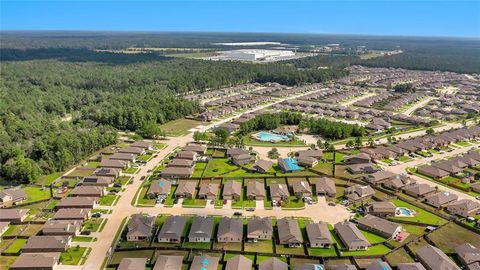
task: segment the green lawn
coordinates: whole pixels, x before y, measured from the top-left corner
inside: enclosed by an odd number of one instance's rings
[[[80,262],[80,260],[83,255],[87,250],[87,248],[85,247],[72,247],[68,249],[67,250],[67,251],[61,253],[60,260],[61,264],[68,265],[78,265]]]
[[[387,239],[383,237],[378,235],[364,230],[360,230],[363,235],[365,236],[369,243],[373,244],[385,242],[386,240]]]
[[[209,242],[203,243],[205,242],[184,242],[182,246],[182,247],[186,248],[199,249],[203,249],[210,250],[211,248],[211,243]]]
[[[96,232],[101,231],[102,227],[100,227],[104,219],[102,218],[91,218],[83,223],[82,230],[83,231],[87,231]]]
[[[110,206],[116,201],[119,196],[120,195],[108,194],[99,199],[99,204],[105,206]]]
[[[21,239],[19,238],[15,240],[10,245],[4,252],[7,253],[18,253],[23,246],[27,241],[27,239]]]
[[[49,199],[50,197],[50,188],[30,187],[24,187],[23,189],[26,193],[27,194],[27,198],[26,202],[33,202],[41,200]]]
[[[16,256],[0,256],[0,269],[9,269],[11,266],[15,261],[18,257]]]
[[[119,264],[123,258],[148,258],[148,259],[152,257],[154,250],[135,250],[133,251],[125,251],[115,252],[113,253],[111,263],[114,264]]]
[[[203,124],[203,122],[189,119],[176,119],[178,120],[171,121],[160,126],[161,130],[165,132],[169,136],[181,136],[187,134],[189,130],[198,126],[199,125]]]
[[[97,168],[100,164],[100,162],[91,161],[89,162],[84,166],[82,167],[91,168]]]
[[[308,248],[308,255],[311,256],[320,256],[324,257],[328,256],[331,257],[338,256],[334,247],[333,246],[329,248]]]
[[[51,184],[53,182],[58,178],[62,176],[63,174],[63,172],[56,172],[48,175],[44,175],[39,178],[36,182],[37,184],[44,185],[46,186]]]
[[[388,219],[394,220],[419,222],[425,224],[438,225],[444,224],[448,221],[430,212],[426,211],[406,202],[399,200],[391,200],[391,202],[395,204],[398,207],[405,207],[411,209],[413,209],[416,213],[414,217],[392,217]]]
[[[244,245],[244,251],[254,252],[258,252],[260,251],[266,253],[273,253],[273,246],[274,244],[272,240],[259,240],[258,242],[254,243],[245,242]]]
[[[137,156],[136,161],[142,162],[146,162],[149,161],[152,157],[153,156],[149,154],[145,154],[143,155]]]
[[[202,199],[184,199],[182,205],[184,207],[201,208],[205,207],[207,201]]]
[[[289,198],[288,202],[286,202],[282,203],[282,209],[287,209],[291,208],[293,209],[297,209],[305,207],[305,204],[302,199],[298,199],[297,197],[293,196],[289,196]]]
[[[412,160],[410,157],[406,156],[400,156],[398,159],[399,161],[404,162],[408,162]]]
[[[74,236],[72,239],[72,241],[77,242],[93,242],[98,240],[94,237],[84,236]]]
[[[204,172],[203,177],[215,177],[234,170],[238,168],[236,165],[229,163],[228,159],[226,158],[212,158],[208,163]]]
[[[208,163],[204,162],[197,162],[195,165],[193,174],[192,175],[193,178],[198,178],[202,177],[203,172]]]
[[[139,168],[129,167],[131,168],[124,169],[122,172],[126,174],[133,174],[138,173],[136,172],[140,169]]]

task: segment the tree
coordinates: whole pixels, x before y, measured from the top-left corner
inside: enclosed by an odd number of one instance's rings
[[[346,143],[346,147],[349,148],[353,148],[355,144],[356,143],[352,140],[350,140]]]
[[[269,158],[272,159],[276,159],[280,156],[279,155],[277,148],[273,148],[267,153]]]
[[[311,150],[315,150],[316,149],[316,145],[312,143],[312,144],[309,145],[309,146]]]
[[[355,146],[358,150],[363,144],[362,141],[362,137],[356,137],[355,140]]]
[[[325,149],[325,147],[323,142],[320,138],[318,141],[317,139],[317,145],[319,149]]]
[[[430,128],[427,129],[426,132],[427,135],[433,135],[435,133],[434,129],[430,127]]]
[[[193,138],[195,142],[197,142],[201,141],[206,140],[208,139],[208,135],[205,132],[195,131],[193,135]]]
[[[330,150],[331,149],[331,145],[329,141],[325,141],[323,145],[324,145],[324,149],[326,150]]]
[[[141,136],[145,138],[153,139],[165,136],[164,132],[160,129],[160,126],[156,123],[152,121],[151,121],[144,123],[138,131],[137,129],[137,133]]]
[[[372,147],[372,149],[375,145],[374,141],[372,137],[369,137],[368,139],[368,143],[369,147]]]

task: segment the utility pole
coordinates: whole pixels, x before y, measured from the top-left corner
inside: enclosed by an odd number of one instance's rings
[[[337,150],[333,149],[333,162],[332,171],[332,175],[335,176],[335,172],[336,160],[336,151]]]

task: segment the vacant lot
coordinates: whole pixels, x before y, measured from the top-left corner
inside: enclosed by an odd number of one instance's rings
[[[186,119],[176,119],[178,120],[171,121],[167,123],[160,126],[161,130],[167,133],[168,136],[181,136],[187,134],[189,130],[198,126],[204,124],[204,122],[194,120]]]
[[[469,243],[477,247],[480,246],[480,235],[477,234],[454,223],[450,223],[428,235],[428,238],[435,243],[436,246],[446,253],[450,253],[454,252],[455,247],[464,243]]]

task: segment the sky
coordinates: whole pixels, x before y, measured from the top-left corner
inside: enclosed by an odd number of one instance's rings
[[[52,1],[0,0],[0,30],[104,30],[127,31],[192,31],[215,32],[268,32],[383,35],[480,37],[480,0],[464,1],[448,1],[430,0],[424,1],[402,0],[379,0],[369,1],[355,0],[293,1],[289,0],[277,1],[236,1],[232,0],[216,1],[204,1],[200,0],[186,1],[115,1],[111,0],[99,1],[88,0],[80,1]]]

